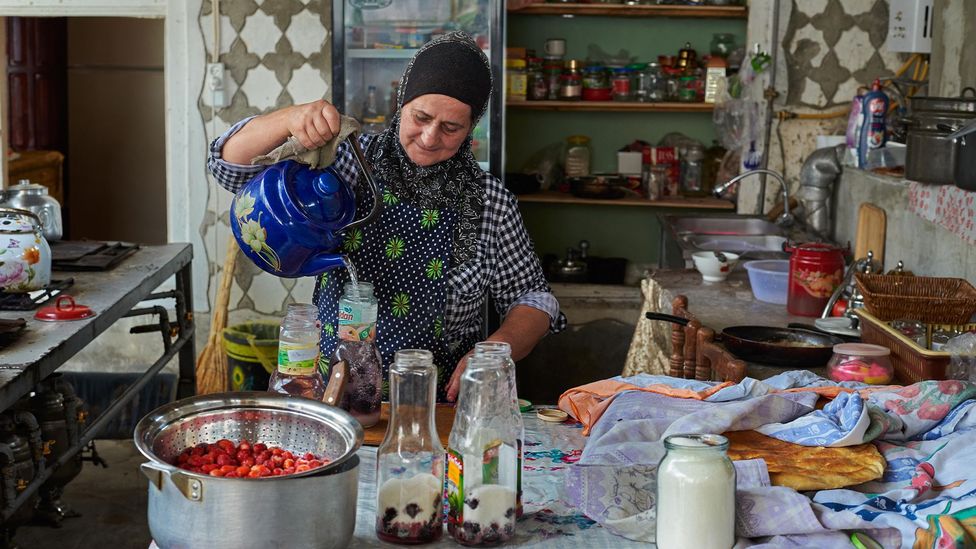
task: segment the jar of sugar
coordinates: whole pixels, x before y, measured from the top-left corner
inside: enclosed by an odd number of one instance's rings
[[[720,435],[706,434],[669,435],[665,440],[666,455],[658,466],[657,489],[656,545],[660,549],[681,549],[693,547],[697,549],[728,549],[735,544],[735,470],[727,454],[728,439]]]
[[[510,379],[503,358],[497,354],[476,354],[469,357],[461,380],[454,424],[449,438],[446,479],[448,503],[447,525],[449,534],[461,545],[493,545],[509,541],[515,534],[517,506],[517,487],[519,471],[518,451],[520,432],[515,419],[517,404],[513,399]]]
[[[396,352],[393,366],[389,370],[390,392],[390,418],[384,439],[377,450],[377,488],[376,529],[377,537],[384,541],[403,544],[419,544],[439,540],[443,533],[443,484],[445,464],[445,453],[437,434],[434,416],[437,378],[437,373],[431,351],[416,349],[405,349]]]

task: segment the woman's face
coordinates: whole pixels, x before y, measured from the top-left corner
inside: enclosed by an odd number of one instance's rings
[[[434,94],[427,94],[417,97],[404,105],[401,115],[399,135],[400,142],[410,159],[419,166],[426,167],[451,158],[458,150],[471,130],[471,109],[467,104],[446,95]]]

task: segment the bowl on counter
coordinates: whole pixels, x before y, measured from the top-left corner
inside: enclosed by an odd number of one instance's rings
[[[789,269],[789,260],[755,260],[744,263],[743,267],[747,270],[751,288],[754,296],[760,301],[774,304],[783,305],[787,304]]]
[[[695,267],[702,275],[704,281],[709,282],[720,282],[726,279],[739,258],[738,254],[727,252],[702,251],[694,253],[692,257]]]

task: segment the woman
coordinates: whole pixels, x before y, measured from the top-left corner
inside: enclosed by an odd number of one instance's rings
[[[567,322],[550,290],[521,219],[516,200],[495,177],[481,169],[471,151],[471,132],[487,109],[493,83],[488,58],[465,33],[455,32],[425,44],[408,64],[399,88],[398,110],[387,130],[375,136],[361,136],[359,141],[382,189],[385,206],[378,221],[346,235],[344,248],[359,270],[360,278],[373,283],[379,305],[377,340],[386,370],[398,348],[424,348],[433,351],[438,369],[438,400],[455,401],[465,357],[481,337],[483,304],[489,292],[504,322],[488,339],[510,343],[515,361],[525,357],[546,333],[561,331]],[[208,165],[220,184],[233,193],[263,168],[250,165],[251,159],[269,152],[293,135],[308,149],[319,148],[339,132],[339,112],[327,101],[315,101],[241,121],[212,143]],[[349,274],[343,269],[321,276],[313,297],[323,326],[336,324],[337,303]],[[348,181],[356,181],[359,175],[348,143],[341,144],[333,167]],[[321,351],[330,356],[336,344],[335,335],[323,330]]]

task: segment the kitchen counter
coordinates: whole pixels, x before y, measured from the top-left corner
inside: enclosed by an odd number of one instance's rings
[[[670,303],[676,295],[685,295],[688,299],[688,309],[704,326],[714,329],[716,333],[729,326],[744,325],[755,325],[785,327],[790,323],[813,324],[814,318],[791,315],[787,311],[785,305],[777,305],[759,301],[753,296],[747,273],[739,262],[725,282],[705,283],[697,270],[660,269],[650,272],[647,279],[659,287],[658,312],[671,312]],[[764,379],[782,372],[784,368],[748,363],[747,375],[757,379]],[[813,373],[824,376],[826,368],[812,368]],[[671,345],[669,341],[660,343],[665,346]]]

